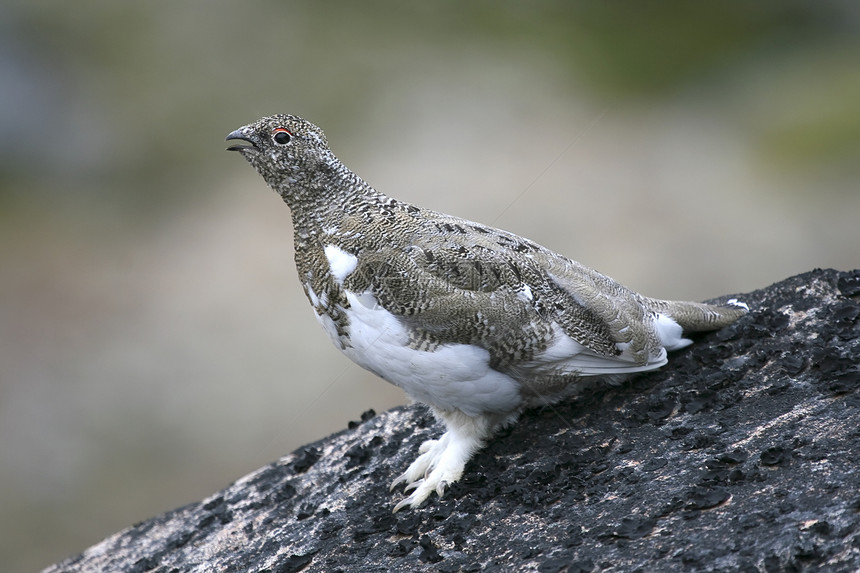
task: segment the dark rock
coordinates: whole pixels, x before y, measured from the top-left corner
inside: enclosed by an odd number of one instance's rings
[[[695,345],[674,354],[665,369],[636,378],[621,387],[595,391],[572,401],[525,413],[518,424],[495,439],[469,463],[462,481],[418,510],[390,514],[402,492],[389,493],[388,485],[416,455],[419,444],[441,431],[424,407],[404,407],[378,415],[368,412],[347,430],[305,447],[251,474],[210,498],[132,526],[78,555],[45,570],[51,573],[108,571],[173,572],[202,571],[248,572],[325,571],[743,571],[860,570],[860,354],[860,273],[816,270],[740,297],[754,312],[719,332],[696,336]]]

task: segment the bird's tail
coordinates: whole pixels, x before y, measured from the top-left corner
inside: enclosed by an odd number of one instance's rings
[[[699,332],[719,329],[732,323],[749,312],[749,305],[735,299],[730,299],[723,304],[713,304],[679,301],[668,301],[656,299],[648,299],[648,306],[654,310],[671,318],[681,326],[685,332]]]

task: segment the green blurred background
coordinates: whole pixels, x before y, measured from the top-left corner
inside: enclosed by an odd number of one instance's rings
[[[402,394],[340,357],[318,327],[295,278],[289,211],[240,157],[224,152],[226,133],[263,115],[285,112],[303,115],[323,127],[340,158],[380,190],[410,202],[513,230],[590,265],[651,296],[698,299],[751,290],[814,267],[860,267],[860,4],[849,2],[425,2],[197,1],[37,0],[0,3],[0,461],[0,556],[4,571],[32,571],[68,556],[137,521],[205,496],[301,445],[344,427],[369,407],[380,411],[405,401]]]

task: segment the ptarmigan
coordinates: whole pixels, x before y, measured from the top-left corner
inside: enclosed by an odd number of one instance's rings
[[[226,139],[243,141],[228,148],[240,152],[290,207],[294,226],[295,259],[300,281],[321,325],[338,348],[354,362],[404,390],[412,398],[428,405],[447,428],[441,439],[424,442],[418,458],[391,485],[404,484],[412,493],[393,508],[419,505],[435,490],[440,496],[448,485],[460,479],[467,462],[500,425],[512,422],[524,407],[551,403],[575,394],[598,379],[617,382],[630,374],[656,369],[667,363],[667,352],[691,344],[683,332],[719,329],[749,311],[745,304],[732,300],[723,305],[658,300],[639,295],[606,276],[515,234],[404,203],[379,193],[336,159],[321,129],[296,116],[276,114],[231,132]]]

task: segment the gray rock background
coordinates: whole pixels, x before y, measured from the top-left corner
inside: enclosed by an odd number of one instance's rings
[[[858,268],[860,181],[860,16],[853,2],[723,2],[701,7],[674,1],[624,10],[605,3],[547,2],[525,9],[520,2],[435,3],[190,0],[185,2],[41,1],[0,3],[0,553],[5,571],[35,571],[142,519],[205,497],[253,469],[337,430],[363,410],[383,411],[405,401],[401,393],[352,365],[331,347],[313,318],[294,276],[289,213],[246,165],[223,151],[225,133],[262,115],[283,111],[303,114],[324,127],[341,159],[378,188],[401,199],[510,229],[594,267],[649,295],[696,299],[752,290],[815,267]]]
[[[307,446],[244,477],[206,499],[132,526],[44,573],[151,572],[517,571],[566,572],[605,571],[857,571],[860,566],[860,477],[855,456],[860,447],[860,270],[843,274],[832,270],[810,272],[743,296],[754,311],[723,330],[700,337],[697,344],[675,354],[666,369],[636,378],[624,388],[593,392],[571,402],[531,412],[472,459],[462,480],[440,500],[434,497],[420,509],[391,514],[394,498],[387,487],[414,455],[422,441],[442,431],[423,407],[400,408],[375,416],[371,413],[347,430]]]

